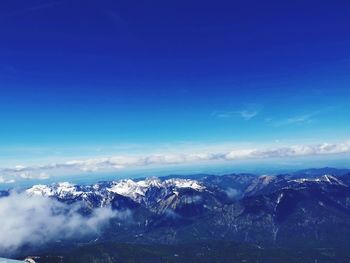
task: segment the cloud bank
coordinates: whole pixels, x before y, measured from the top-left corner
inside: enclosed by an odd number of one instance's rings
[[[205,152],[174,154],[161,154],[141,156],[115,156],[99,158],[93,158],[81,160],[73,160],[61,163],[57,163],[39,166],[17,166],[13,168],[8,168],[0,170],[1,177],[0,183],[8,182],[16,178],[27,179],[44,179],[48,178],[50,174],[61,170],[86,172],[119,170],[124,168],[133,167],[140,167],[154,165],[168,165],[192,163],[199,162],[222,161],[248,160],[253,159],[286,158],[309,156],[314,156],[350,153],[350,141],[346,141],[339,143],[326,143],[311,145],[296,145],[292,146],[268,148],[260,149],[256,148],[244,149],[235,149],[223,152]]]
[[[24,193],[19,194],[12,193],[7,197],[0,198],[0,256],[10,255],[15,252],[24,245],[39,246],[57,240],[81,237],[91,234],[96,234],[108,223],[110,219],[118,216],[117,212],[105,207],[94,209],[90,216],[82,216],[77,210],[82,207],[78,204],[69,206],[52,199],[44,197],[34,196],[30,197]]]

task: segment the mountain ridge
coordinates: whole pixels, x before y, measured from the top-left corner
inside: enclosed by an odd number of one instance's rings
[[[87,216],[97,208],[106,207],[121,213],[127,212],[127,217],[112,218],[100,234],[82,240],[64,241],[74,247],[80,243],[97,244],[101,242],[114,242],[138,244],[151,244],[173,245],[197,242],[228,241],[251,244],[262,247],[281,247],[288,248],[304,246],[312,248],[345,246],[350,240],[350,183],[348,174],[317,174],[313,171],[312,176],[305,176],[305,170],[299,174],[261,175],[245,174],[207,175],[196,175],[196,179],[165,177],[132,180],[128,179],[98,183],[91,185],[81,185],[66,183],[58,183],[50,185],[36,185],[23,191],[26,195],[49,198],[68,205],[83,204],[82,214]],[[3,192],[1,198],[6,198],[8,193]]]

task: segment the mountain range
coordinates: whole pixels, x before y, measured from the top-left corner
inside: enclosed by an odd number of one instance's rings
[[[203,246],[210,248],[213,244],[223,242],[237,248],[238,244],[246,245],[244,252],[253,248],[255,252],[282,249],[297,251],[303,251],[308,248],[312,251],[317,251],[315,258],[319,258],[320,262],[335,262],[338,250],[345,251],[350,243],[350,171],[345,169],[322,168],[305,170],[293,173],[272,175],[239,174],[211,175],[203,174],[184,176],[170,176],[157,178],[131,179],[96,183],[92,185],[74,185],[66,182],[49,185],[35,185],[23,191],[28,197],[33,196],[47,197],[70,206],[80,204],[79,213],[87,218],[96,208],[109,207],[121,215],[111,219],[101,232],[85,237],[80,240],[57,240],[40,248],[26,247],[17,256],[25,256],[24,253],[38,254],[37,262],[66,262],[64,261],[40,261],[48,255],[62,255],[68,250],[73,251],[87,247],[101,247],[101,244],[119,244],[127,244],[134,247],[147,246],[181,247],[187,244],[197,250],[201,250]],[[0,196],[4,197],[9,195],[9,191],[1,191]],[[272,261],[255,261],[247,257],[246,262],[274,262]],[[106,260],[94,262],[115,262]],[[218,262],[231,262],[223,260]]]

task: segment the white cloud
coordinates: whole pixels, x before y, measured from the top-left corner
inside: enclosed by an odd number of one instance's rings
[[[241,118],[247,121],[251,120],[259,114],[259,111],[257,110],[241,110],[239,111],[217,111],[212,113],[213,116],[220,119],[225,119],[237,117]]]
[[[233,199],[240,195],[240,191],[236,189],[232,188],[227,188],[225,191],[225,192],[229,198]]]
[[[9,179],[19,178],[28,179],[43,179],[48,178],[49,174],[62,170],[71,172],[78,171],[90,172],[101,171],[111,171],[131,167],[138,167],[156,165],[162,165],[179,164],[199,162],[222,161],[253,159],[283,158],[307,156],[313,156],[350,153],[350,141],[338,143],[328,143],[309,145],[297,145],[281,147],[265,148],[251,148],[235,149],[224,151],[214,152],[216,151],[208,152],[204,151],[195,153],[167,154],[156,154],[141,156],[115,156],[99,158],[95,158],[76,160],[53,164],[37,166],[24,166],[4,169],[0,171],[7,179],[4,176],[0,177],[0,183],[8,182]]]
[[[315,122],[313,121],[317,121],[317,117],[322,114],[329,113],[334,110],[334,107],[326,107],[321,110],[314,111],[289,117],[281,120],[277,120],[273,121],[272,119],[267,118],[266,121],[271,123],[275,125],[276,127],[290,125],[296,125],[309,124]]]
[[[258,115],[258,111],[253,111],[243,110],[239,112],[239,113],[242,118],[246,120],[250,120],[256,116]]]
[[[275,123],[275,126],[281,126],[297,124],[305,124],[313,122],[314,119],[313,119],[316,114],[303,114],[305,115],[300,115],[288,118],[284,120],[279,121]]]
[[[8,181],[5,177],[1,176],[0,177],[0,184],[8,184],[15,183],[15,180],[13,179],[8,179]]]
[[[29,171],[20,171],[18,174],[20,178],[25,179],[48,179],[49,177],[48,173],[44,172],[34,173],[34,174]],[[25,167],[21,168],[25,170]]]
[[[90,234],[98,233],[105,224],[113,217],[118,217],[120,212],[113,211],[109,208],[96,208],[89,217],[83,216],[78,213],[79,205],[69,206],[49,198],[36,196],[29,196],[24,193],[19,194],[12,193],[7,197],[0,198],[0,254],[5,255],[9,255],[24,245],[29,245],[38,246],[53,241],[63,239],[68,239],[72,237],[79,237]]]

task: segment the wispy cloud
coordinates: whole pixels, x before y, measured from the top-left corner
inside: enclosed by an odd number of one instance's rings
[[[281,126],[297,124],[304,124],[311,123],[314,121],[314,117],[318,114],[314,113],[311,113],[307,114],[290,117],[286,119],[275,122],[275,126]]]
[[[85,172],[108,171],[113,171],[131,167],[142,167],[154,165],[170,165],[200,162],[244,160],[253,159],[286,158],[295,157],[340,154],[350,153],[350,141],[336,143],[326,143],[310,145],[297,145],[266,148],[253,148],[233,149],[225,151],[215,152],[203,152],[172,154],[156,154],[141,156],[115,156],[100,158],[96,158],[73,160],[65,162],[38,166],[19,166],[12,168],[7,168],[0,171],[2,175],[1,179],[3,183],[17,178],[22,179],[24,178],[29,179],[40,179],[48,178],[50,173],[56,173],[59,171],[78,171]]]
[[[212,113],[212,117],[213,116],[220,119],[236,118],[240,118],[245,120],[248,121],[252,119],[257,116],[260,112],[260,111],[261,110],[256,107],[252,108],[251,106],[250,108],[233,111],[215,111]]]
[[[256,116],[257,116],[259,112],[257,111],[253,111],[243,110],[238,112],[242,118],[246,120],[250,120]]]
[[[278,119],[271,118],[267,118],[266,121],[272,124],[277,127],[281,126],[296,125],[310,124],[316,121],[321,118],[323,114],[328,114],[338,108],[338,107],[333,106],[329,106],[322,109],[308,112],[303,112],[305,113],[293,115],[286,118]]]

